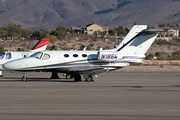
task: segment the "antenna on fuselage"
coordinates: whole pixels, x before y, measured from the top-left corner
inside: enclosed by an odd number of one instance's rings
[[[103,48],[100,48],[99,51],[103,50]]]
[[[85,51],[86,51],[87,46],[82,50]]]

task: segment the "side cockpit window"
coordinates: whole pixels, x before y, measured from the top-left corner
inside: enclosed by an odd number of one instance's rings
[[[50,58],[50,55],[48,54],[44,54],[43,58],[41,59],[46,60]]]
[[[43,54],[42,52],[37,52],[35,53],[29,57],[34,57],[38,59],[42,59],[41,58]]]
[[[6,59],[9,59],[7,60],[11,59],[11,53],[6,53]]]
[[[0,59],[2,60],[4,58],[5,54],[6,53],[2,52],[0,54]]]

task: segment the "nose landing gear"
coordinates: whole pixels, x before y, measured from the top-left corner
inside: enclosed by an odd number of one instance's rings
[[[21,80],[23,81],[21,82],[25,82],[28,81],[27,76],[25,73],[24,75]]]

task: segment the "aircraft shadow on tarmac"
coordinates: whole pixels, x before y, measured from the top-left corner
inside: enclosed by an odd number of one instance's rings
[[[26,82],[77,82],[72,79],[68,79],[62,78],[57,79],[43,78],[28,78],[28,81]],[[19,78],[13,77],[2,77],[4,78],[0,78],[0,82],[10,82],[21,81],[21,78],[17,77]]]
[[[150,87],[180,87],[180,85],[174,85],[170,86],[112,86],[115,87],[128,87],[137,88]]]
[[[180,86],[180,85],[169,85],[165,86],[111,86],[114,87],[127,88],[138,88],[136,89],[147,88],[179,88]],[[180,91],[180,90],[166,90],[169,91]],[[155,91],[157,91],[156,89]],[[162,91],[164,91],[163,89]],[[133,90],[134,90],[135,89],[133,89]],[[160,89],[160,91],[161,91],[161,90]]]

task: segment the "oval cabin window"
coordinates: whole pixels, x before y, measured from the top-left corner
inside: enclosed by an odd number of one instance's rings
[[[83,54],[82,57],[87,57],[87,55],[85,54]]]
[[[78,55],[76,54],[74,54],[73,57],[78,57]]]
[[[65,54],[64,57],[66,57],[66,58],[70,56],[67,54]]]

